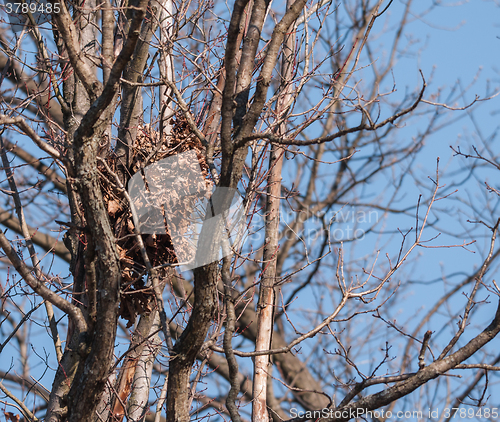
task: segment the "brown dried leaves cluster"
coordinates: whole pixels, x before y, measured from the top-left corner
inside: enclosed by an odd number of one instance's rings
[[[174,188],[176,194],[168,196],[168,210],[163,205],[167,199],[162,197],[162,193],[152,194],[153,201],[164,213],[169,212],[168,216],[164,214],[165,230],[166,234],[141,234],[150,263],[154,266],[178,262],[167,225],[167,220],[171,227],[171,232],[178,234],[185,233],[188,229],[192,207],[186,206],[185,195],[194,191],[193,202],[197,192],[206,191],[210,186],[208,167],[205,160],[204,149],[200,142],[192,133],[186,121],[180,115],[175,118],[172,135],[160,138],[160,134],[148,125],[139,128],[138,135],[131,153],[130,175],[131,175],[158,161],[193,149],[198,159],[197,168],[198,175],[201,167],[204,180],[200,181],[178,179],[168,181]],[[117,242],[122,272],[122,298],[120,306],[120,316],[128,321],[129,326],[134,323],[136,316],[152,310],[154,296],[151,288],[145,285],[145,266],[138,243],[134,235],[134,224],[129,205],[121,193],[113,182],[114,178],[107,171],[104,166],[100,166],[102,192]],[[110,170],[116,170],[117,160],[112,154],[106,160]],[[166,181],[154,180],[163,176],[160,172],[151,177],[150,183],[160,185]],[[181,165],[193,166],[193,163],[186,162]],[[160,275],[166,274],[160,271]],[[168,173],[164,177],[168,177]]]

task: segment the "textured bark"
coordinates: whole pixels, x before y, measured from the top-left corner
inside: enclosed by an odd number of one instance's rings
[[[167,422],[189,422],[189,378],[192,366],[200,349],[203,344],[212,320],[216,305],[217,263],[213,263],[194,270],[195,280],[193,309],[187,325],[181,336],[174,346],[174,354],[169,366],[169,378],[167,396]]]
[[[160,20],[159,24],[160,30],[160,41],[168,46],[161,50],[159,64],[161,77],[171,82],[175,82],[174,71],[174,59],[171,48],[173,44],[173,27],[174,23],[173,12],[173,0],[163,0],[158,2],[160,14]],[[168,95],[167,87],[161,86],[159,93],[160,115],[161,120],[160,133],[170,135],[172,130],[171,120],[175,113],[175,107]]]
[[[235,92],[234,94],[235,108],[233,119],[233,123],[234,129],[237,135],[247,111],[247,105],[249,97],[249,91],[254,67],[254,63],[260,39],[265,17],[270,3],[270,0],[254,0],[252,5],[250,23],[249,23],[246,36],[243,41],[240,63],[238,70]]]
[[[269,170],[267,180],[266,212],[265,221],[265,240],[259,297],[257,308],[257,332],[255,346],[255,351],[269,350],[272,346],[272,337],[276,304],[275,282],[278,276],[277,269],[277,259],[279,246],[280,206],[282,171],[283,161],[285,150],[272,144],[269,161]],[[268,384],[272,382],[270,376],[270,355],[255,356],[254,363],[254,372],[252,422],[267,422],[269,418],[267,400],[268,396],[272,399],[272,390],[268,392]],[[278,119],[285,118],[287,105],[291,99],[292,89],[293,65],[295,50],[294,30],[283,41],[282,46],[281,81],[282,93],[276,104],[276,115]],[[287,129],[286,119],[278,127],[278,136],[284,136]],[[286,9],[290,9],[293,2],[288,0]]]
[[[128,420],[132,422],[141,422],[149,409],[148,404],[150,392],[151,379],[154,361],[161,347],[161,341],[158,334],[154,334],[144,345],[141,354],[137,356],[137,367],[133,379],[132,388],[132,392],[127,403],[127,408]],[[160,328],[160,320],[158,312],[154,312],[154,320],[150,332],[158,332]]]
[[[65,44],[68,56],[74,70],[78,76],[78,83],[82,84],[89,98],[93,101],[100,95],[102,88],[102,84],[98,79],[92,65],[84,58],[81,42],[82,39],[88,42],[94,41],[85,35],[89,35],[89,29],[92,33],[95,29],[92,24],[85,25],[88,30],[84,32],[83,28],[77,28],[74,23],[65,3],[60,3],[60,13],[53,14],[55,19],[59,33]],[[95,15],[92,13],[94,22],[95,24]],[[92,7],[92,1],[88,6]]]
[[[79,262],[85,261],[85,272],[88,289],[90,329],[86,338],[77,344],[79,353],[73,352],[74,347],[67,348],[55,379],[47,416],[48,421],[57,421],[65,419],[69,421],[91,421],[105,387],[112,362],[118,315],[120,279],[120,265],[114,237],[102,196],[97,167],[97,155],[101,140],[114,111],[109,109],[118,87],[117,83],[124,67],[135,47],[139,34],[134,32],[140,26],[145,14],[145,4],[144,0],[134,12],[129,37],[121,53],[115,62],[109,74],[108,82],[103,90],[88,62],[81,57],[79,42],[88,42],[85,33],[91,37],[93,29],[91,24],[79,21],[86,28],[81,28],[82,40],[77,40],[74,24],[70,20],[69,14],[64,10],[56,21],[59,27],[66,26],[60,33],[69,35],[64,40],[65,47],[77,75],[81,78],[86,78],[83,84],[85,92],[78,88],[80,81],[75,79],[75,91],[72,99],[74,108],[79,110],[81,118],[67,117],[66,126],[73,140],[72,158],[74,162],[74,172],[71,176],[75,178],[78,197],[84,209],[84,220],[87,231],[87,243],[86,256],[77,257]],[[78,214],[79,205],[75,204],[74,215]],[[89,98],[97,101],[90,107]],[[69,372],[71,376],[70,384],[66,377]],[[67,85],[64,90],[70,89],[72,85]]]
[[[238,379],[239,370],[237,361],[232,348],[232,338],[234,334],[236,318],[230,272],[231,261],[228,257],[224,258],[221,273],[224,285],[224,299],[226,310],[226,324],[223,341],[223,346],[228,367],[228,378],[231,386],[226,399],[226,406],[233,422],[241,422],[242,420],[236,404],[236,400],[240,389],[240,385]]]
[[[233,11],[228,31],[227,42],[224,60],[224,66],[226,74],[226,81],[223,93],[221,119],[221,145],[224,150],[229,151],[233,151],[232,138],[232,124],[234,109],[234,97],[236,82],[237,59],[239,46],[241,40],[240,35],[241,29],[240,25],[244,15],[245,8],[250,0],[236,0],[234,4]]]
[[[78,377],[73,385],[70,394],[71,405],[68,421],[91,421],[100,397],[104,390],[105,385],[112,362],[118,314],[120,273],[120,267],[118,254],[116,250],[115,239],[111,229],[98,181],[97,164],[96,158],[100,136],[91,139],[75,137],[75,161],[76,175],[79,182],[79,192],[85,205],[84,209],[86,222],[90,232],[89,247],[98,252],[96,271],[97,284],[96,288],[97,304],[97,314],[93,326],[94,330],[89,343],[90,351],[79,371]]]
[[[136,395],[135,405],[132,413],[139,412],[138,402],[142,400],[140,396],[144,397],[145,392],[142,386],[144,379],[140,378],[147,375],[152,365],[150,359],[155,357],[159,350],[158,346],[159,334],[154,334],[159,328],[159,315],[157,309],[155,311],[141,315],[139,322],[132,336],[131,349],[124,360],[119,374],[115,383],[113,383],[116,396],[111,402],[110,406],[113,416],[117,419],[124,418],[125,412],[122,403],[126,403],[128,396],[134,391],[135,385],[142,391]],[[135,384],[136,379],[140,381]],[[138,371],[139,365],[142,368]]]
[[[128,174],[126,177],[126,172],[130,163],[130,151],[137,136],[137,130],[142,118],[144,110],[142,106],[142,98],[140,86],[124,83],[122,90],[122,111],[120,114],[120,123],[118,131],[118,141],[116,152],[117,156],[121,158],[122,165],[120,169],[121,176],[124,181],[128,180]],[[151,39],[157,27],[162,11],[159,3],[155,3],[155,7],[149,9],[145,21],[148,24],[142,25],[140,32],[140,38],[136,45],[132,56],[123,73],[123,78],[127,81],[134,83],[142,82],[143,72],[148,58]],[[136,1],[138,7],[143,7]]]

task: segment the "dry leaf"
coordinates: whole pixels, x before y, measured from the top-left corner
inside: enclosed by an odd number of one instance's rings
[[[116,200],[111,200],[108,204],[108,214],[113,217],[114,217],[117,212],[121,210],[121,208],[119,202]]]
[[[15,415],[11,412],[4,412],[4,416],[5,416],[7,421],[15,422],[19,422],[20,421],[20,417],[19,415]]]

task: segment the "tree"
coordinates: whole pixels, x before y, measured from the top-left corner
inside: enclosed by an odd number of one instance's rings
[[[451,285],[441,276],[442,294],[418,322],[396,319],[393,314],[408,292],[404,278],[411,278],[411,261],[416,249],[452,248],[458,255],[473,246],[474,233],[465,241],[437,243],[435,233],[449,229],[438,218],[449,211],[436,205],[451,200],[453,185],[442,185],[440,167],[410,205],[400,200],[427,138],[440,129],[455,99],[427,93],[424,73],[419,87],[402,97],[397,93],[390,73],[405,46],[403,35],[411,15],[411,1],[404,5],[395,30],[379,52],[376,35],[383,35],[394,2],[355,0],[343,3],[294,1],[273,5],[267,0],[237,0],[230,7],[206,1],[58,2],[51,0],[22,17],[7,9],[11,25],[2,31],[2,161],[5,174],[0,240],[3,256],[1,352],[19,355],[1,367],[4,414],[7,420],[83,421],[186,421],[197,418],[239,421],[390,419],[390,414],[411,409],[421,412],[418,418],[451,418],[473,399],[467,417],[498,419],[489,400],[489,378],[500,358],[488,343],[500,332],[499,290],[489,269],[497,265],[499,250],[495,244],[499,221],[494,209],[480,218],[489,241],[480,266]],[[498,169],[497,158],[486,149],[464,154]],[[449,376],[453,369],[468,372],[466,387]],[[399,137],[405,127],[416,128],[411,139]],[[190,221],[201,206],[202,214],[198,225]],[[45,340],[28,351],[36,335]],[[233,208],[234,226],[224,227]],[[426,127],[411,125],[424,115]],[[489,196],[499,192],[488,183]],[[382,242],[375,249],[367,238]],[[465,305],[456,297],[464,291]]]

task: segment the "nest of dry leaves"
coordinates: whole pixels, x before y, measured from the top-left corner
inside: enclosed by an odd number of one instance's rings
[[[120,316],[128,321],[127,327],[135,322],[136,316],[153,309],[154,294],[151,287],[146,285],[146,266],[134,230],[134,222],[128,201],[115,183],[114,175],[109,173],[116,171],[118,163],[117,157],[112,155],[106,158],[107,166],[100,164],[101,184],[104,200],[117,242],[117,246],[120,256],[122,283],[122,297],[120,305]],[[130,175],[139,172],[147,166],[171,156],[192,150],[196,153],[204,182],[195,186],[187,180],[173,181],[177,184],[176,192],[183,197],[182,189],[188,188],[192,194],[210,187],[209,170],[205,159],[204,148],[199,140],[192,132],[184,116],[177,116],[173,120],[172,135],[160,138],[160,134],[148,125],[140,127],[131,154]],[[174,220],[165,215],[164,221],[165,227],[163,234],[141,234],[148,258],[152,266],[156,267],[166,264],[178,263],[178,258],[174,250],[170,233],[183,233],[191,211],[186,205],[186,201],[177,201],[170,196],[170,208],[163,207],[161,195],[155,199],[158,207],[163,213],[172,212],[172,206],[176,207],[175,211],[176,219]],[[159,274],[165,279],[167,268],[159,268]],[[135,209],[140,204],[134,203]],[[167,220],[171,226],[169,231]]]

